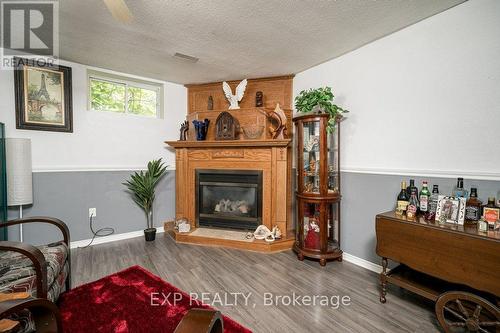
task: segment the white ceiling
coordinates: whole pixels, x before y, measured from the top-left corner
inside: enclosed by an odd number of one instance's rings
[[[102,0],[60,0],[60,55],[62,59],[137,75],[181,83],[195,83],[296,73],[355,49],[370,42],[465,1],[463,0],[341,0],[337,1],[319,0],[203,0],[196,1],[176,0],[125,0],[135,19],[130,23],[126,24],[115,21]],[[199,58],[198,62],[194,63],[172,57],[177,52]]]

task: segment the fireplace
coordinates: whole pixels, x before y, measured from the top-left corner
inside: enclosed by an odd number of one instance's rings
[[[195,186],[196,194],[196,224],[200,227],[214,227],[236,229],[254,230],[258,225],[262,224],[262,171],[246,170],[220,170],[196,169],[196,182]]]

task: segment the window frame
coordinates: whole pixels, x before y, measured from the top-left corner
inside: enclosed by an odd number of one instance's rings
[[[87,69],[87,110],[95,112],[103,112],[121,115],[134,116],[151,119],[163,119],[164,115],[163,113],[164,97],[164,83],[157,81],[150,81],[120,74],[115,74]],[[92,99],[91,86],[92,80],[117,84],[121,84],[125,86],[125,91],[124,112],[120,112],[109,110],[97,110],[92,108]],[[129,112],[129,86],[148,90],[157,91],[156,106],[156,113],[152,116],[145,115]]]

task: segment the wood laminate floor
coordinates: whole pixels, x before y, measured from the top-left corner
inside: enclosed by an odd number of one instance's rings
[[[201,297],[203,293],[220,311],[256,332],[440,332],[433,312],[433,303],[396,287],[389,287],[386,304],[379,303],[378,275],[348,262],[330,262],[323,268],[315,261],[298,261],[292,251],[275,254],[263,254],[239,250],[180,244],[176,244],[167,234],[159,234],[154,242],[146,243],[142,237],[93,246],[88,248],[72,250],[73,287],[90,282],[134,265],[140,265],[186,292],[196,293]],[[284,305],[294,295],[316,297],[316,307],[303,300],[302,305]],[[350,296],[350,304],[336,307],[336,297]],[[216,295],[227,298],[231,304],[220,306]],[[237,307],[235,295],[230,293],[243,293],[249,299],[245,305],[243,294],[239,294]],[[318,304],[325,300],[321,295],[330,297],[329,305]]]

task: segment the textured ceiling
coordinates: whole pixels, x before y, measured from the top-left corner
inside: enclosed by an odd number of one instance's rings
[[[60,55],[62,59],[133,74],[180,83],[195,83],[296,73],[350,51],[370,42],[458,4],[465,0],[364,0],[346,0],[334,1],[312,0],[233,0],[194,1],[178,0],[125,0],[135,19],[129,24],[120,23],[113,18],[102,0],[60,0]],[[196,63],[172,57],[176,52],[200,58]]]

